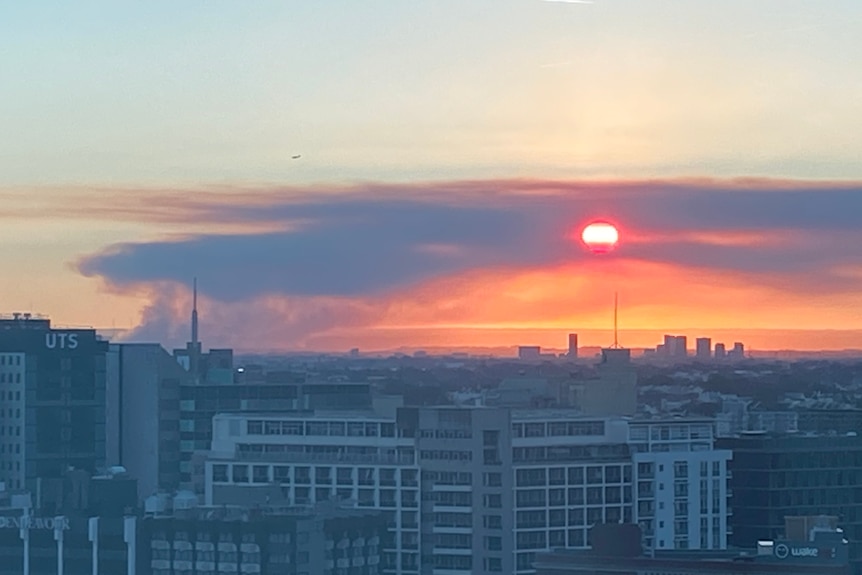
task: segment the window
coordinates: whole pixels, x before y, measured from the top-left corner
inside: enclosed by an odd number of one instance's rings
[[[565,485],[566,481],[566,472],[565,468],[559,467],[557,468],[552,468],[548,470],[548,481],[549,485]]]
[[[228,482],[228,466],[223,464],[213,465],[213,482]]]
[[[568,529],[568,546],[572,548],[580,548],[585,546],[585,538],[584,529]]]
[[[487,430],[483,432],[483,442],[484,446],[489,447],[496,447],[499,442],[499,431]]]
[[[547,484],[546,471],[544,468],[530,468],[526,469],[518,469],[516,472],[516,485],[520,487],[529,486],[543,486]]]
[[[526,490],[518,490],[516,493],[516,505],[521,508],[530,507],[546,507],[546,491],[542,489],[528,489]]]
[[[654,478],[654,464],[650,462],[642,462],[637,464],[637,470],[639,478],[645,479]]]
[[[242,465],[233,465],[232,470],[233,483],[248,483],[249,481],[248,466]]]
[[[498,449],[495,448],[483,449],[483,463],[486,465],[497,465],[501,464],[501,462]]]
[[[332,479],[330,467],[315,467],[315,482],[319,484],[327,484],[331,483]]]
[[[566,490],[562,488],[558,488],[556,489],[550,489],[548,493],[549,505],[552,506],[566,506]]]
[[[543,510],[523,510],[516,513],[516,528],[521,529],[545,528],[547,525],[546,512]]]
[[[559,548],[566,547],[566,534],[565,530],[551,530],[548,535],[548,543],[551,548]]]
[[[583,505],[585,501],[584,489],[580,487],[575,488],[568,488],[568,503],[570,506],[575,505]]]
[[[336,471],[336,483],[339,485],[352,485],[353,481],[352,474],[354,469],[347,467],[339,467]]]
[[[306,436],[324,436],[328,435],[329,426],[327,422],[308,422],[306,425]]]
[[[382,486],[396,486],[396,469],[386,468],[379,470],[379,484]]]
[[[484,473],[484,482],[485,486],[492,487],[498,487],[502,486],[502,474],[498,472],[493,472],[489,473]]]
[[[253,468],[253,483],[269,483],[269,467],[267,466],[255,465]]]
[[[285,435],[300,436],[304,434],[304,426],[302,422],[280,422],[280,434]],[[275,425],[279,425],[279,422],[274,422]]]
[[[297,484],[307,485],[311,483],[311,469],[308,467],[296,467],[294,471],[294,479]]]
[[[520,571],[523,570],[530,570],[533,568],[533,564],[535,560],[535,553],[518,553],[516,560],[516,569]]]
[[[286,466],[274,466],[274,478],[276,482],[284,483],[288,483],[290,479],[290,467]]]
[[[518,550],[527,549],[545,549],[547,546],[547,541],[546,532],[542,531],[528,531],[526,532],[518,532],[516,535],[516,547]]]
[[[401,483],[402,487],[418,487],[417,470],[413,469],[403,469],[400,471],[401,477]]]
[[[566,509],[551,509],[548,513],[548,525],[551,527],[566,527]]]
[[[499,536],[485,536],[485,550],[492,551],[502,551],[502,538]]]

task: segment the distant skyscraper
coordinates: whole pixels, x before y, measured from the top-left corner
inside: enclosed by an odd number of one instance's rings
[[[578,334],[574,333],[570,333],[568,336],[568,357],[575,360],[578,356]]]
[[[686,357],[687,355],[687,336],[664,335],[664,346],[663,351],[665,356],[677,358]]]
[[[724,359],[726,356],[726,349],[725,344],[721,343],[717,343],[715,346],[714,355],[716,359]]]
[[[682,358],[683,357],[687,357],[687,336],[675,336],[676,344],[674,356]]]
[[[698,338],[696,341],[696,358],[703,360],[710,359],[712,354],[711,343],[711,338]]]
[[[744,345],[740,342],[735,342],[732,350],[728,354],[732,359],[739,360],[744,359],[745,355]]]
[[[665,343],[661,344],[662,355],[669,356],[674,355],[675,346],[676,346],[675,340],[675,336],[671,335],[664,335],[664,342]]]

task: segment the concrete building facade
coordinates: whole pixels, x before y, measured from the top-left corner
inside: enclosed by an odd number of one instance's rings
[[[313,504],[333,499],[354,502],[359,507],[382,510],[390,522],[393,546],[383,550],[385,572],[438,575],[532,573],[536,553],[553,548],[586,549],[589,545],[589,527],[601,523],[654,522],[649,542],[662,541],[665,548],[694,546],[721,549],[726,546],[726,501],[712,502],[727,496],[725,466],[729,454],[712,450],[712,426],[699,420],[686,423],[683,434],[671,422],[638,422],[619,417],[586,417],[565,409],[536,409],[432,407],[399,409],[394,419],[367,414],[319,413],[304,415],[246,414],[220,415],[215,418],[213,451],[205,463],[206,504]],[[690,482],[707,469],[707,511],[700,512],[701,494],[696,488],[689,493],[676,492],[683,462]],[[686,520],[684,538],[675,522]]]
[[[690,549],[719,550],[726,549],[729,530],[727,518],[729,513],[728,463],[732,458],[731,450],[715,449],[715,423],[710,419],[688,419],[674,418],[630,422],[629,428],[629,444],[633,450],[634,473],[638,504],[635,510],[635,520],[640,526],[644,536],[644,547],[651,549]]]

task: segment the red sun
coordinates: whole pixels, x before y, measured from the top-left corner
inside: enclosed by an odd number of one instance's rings
[[[619,234],[617,228],[612,224],[605,222],[593,222],[586,226],[582,231],[581,238],[585,245],[593,252],[599,254],[604,254],[613,250],[616,246],[619,240]]]

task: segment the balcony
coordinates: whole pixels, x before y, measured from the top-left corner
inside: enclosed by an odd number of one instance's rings
[[[271,453],[241,452],[230,458],[214,458],[212,460],[246,462],[277,463],[293,463],[360,464],[408,466],[415,466],[415,457],[407,456],[376,454],[355,454],[319,453],[315,454],[303,453]]]

